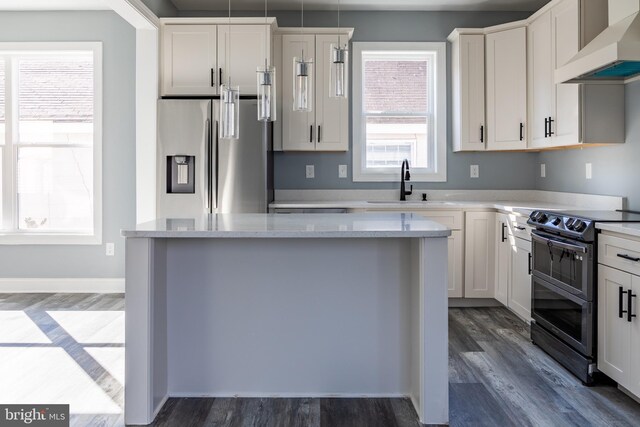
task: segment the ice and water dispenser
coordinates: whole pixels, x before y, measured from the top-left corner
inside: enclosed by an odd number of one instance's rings
[[[171,156],[167,156],[167,193],[195,193],[195,156],[181,155],[175,155]]]

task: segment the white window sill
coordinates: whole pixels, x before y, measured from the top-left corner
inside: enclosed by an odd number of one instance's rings
[[[400,172],[399,170],[392,173],[354,173],[353,178],[353,182],[401,182]],[[446,182],[447,180],[446,172],[440,173],[422,174],[409,171],[411,174],[411,180],[407,183],[430,182]]]
[[[45,233],[7,233],[0,232],[0,245],[102,245],[102,236],[93,234],[67,234]]]

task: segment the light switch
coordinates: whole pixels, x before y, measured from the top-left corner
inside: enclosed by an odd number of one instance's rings
[[[307,179],[311,179],[315,177],[314,165],[306,165],[306,177]]]
[[[470,168],[470,177],[473,178],[479,178],[479,165],[471,165]]]
[[[545,178],[546,176],[546,164],[541,164],[540,167],[540,177]]]
[[[339,178],[347,178],[348,174],[348,172],[347,165],[339,165]]]
[[[586,179],[588,180],[592,179],[592,164],[590,163],[586,163],[586,171],[585,169],[586,175]]]

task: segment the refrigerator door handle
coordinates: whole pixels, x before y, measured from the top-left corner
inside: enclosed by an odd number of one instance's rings
[[[207,212],[210,213],[212,212],[212,177],[211,170],[212,166],[211,162],[212,156],[212,139],[211,122],[208,118],[205,125],[206,127],[206,147],[205,158],[206,172],[205,170],[207,183],[206,194]]]

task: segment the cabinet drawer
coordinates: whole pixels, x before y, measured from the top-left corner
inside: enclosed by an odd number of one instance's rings
[[[463,213],[460,211],[419,211],[415,212],[429,219],[439,223],[453,230],[461,230],[463,222]]]
[[[622,238],[601,234],[598,240],[598,263],[602,264],[640,276],[640,242]]]
[[[512,232],[514,236],[525,240],[531,242],[531,234],[532,228],[526,224],[528,218],[524,217],[518,217],[511,220],[511,226]]]

